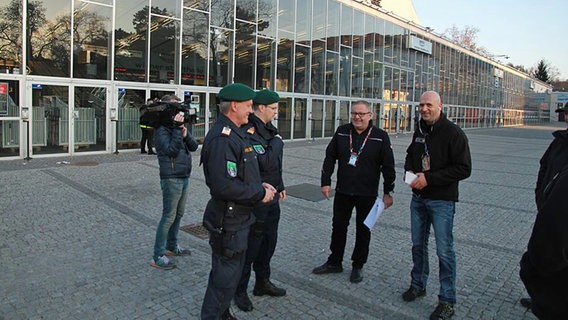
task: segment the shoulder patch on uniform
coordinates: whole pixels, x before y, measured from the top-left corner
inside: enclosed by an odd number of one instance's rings
[[[228,136],[229,136],[231,132],[231,128],[227,126],[225,126],[222,130],[221,135]]]
[[[254,151],[258,154],[265,154],[265,148],[261,145],[253,145]]]
[[[227,161],[226,165],[227,169],[227,172],[229,176],[234,178],[235,177],[237,176],[237,168],[236,163],[231,161]]]
[[[250,146],[244,149],[245,154],[246,153],[249,153],[253,151],[253,147],[250,147]]]
[[[250,126],[252,127],[248,128],[246,132],[249,134],[254,134],[255,132],[255,127]]]

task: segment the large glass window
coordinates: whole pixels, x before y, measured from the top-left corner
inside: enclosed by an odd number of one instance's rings
[[[341,20],[339,20],[341,24],[340,31],[341,29],[341,45],[350,47],[352,46],[353,30],[353,11],[352,7],[346,5],[342,5],[341,16]]]
[[[109,79],[110,75],[109,67],[111,62],[111,58],[110,54],[111,50],[112,12],[112,6],[84,2],[80,0],[76,0],[74,10],[73,19],[74,33],[73,31],[74,53],[74,65],[73,69],[74,77],[94,79]]]
[[[190,10],[185,10],[183,20],[182,47],[182,66],[181,83],[188,85],[199,85],[204,86],[208,84],[207,79],[207,65],[209,42],[208,23],[209,15],[205,12]]]
[[[363,97],[363,59],[354,57],[352,61],[351,83],[352,89],[351,96],[358,97]]]
[[[28,73],[32,75],[41,75],[65,77],[70,77],[71,28],[70,17],[71,0],[42,0],[44,1],[28,2],[27,45],[27,49]]]
[[[325,41],[326,37],[326,28],[327,24],[326,20],[327,14],[327,0],[314,0],[313,3],[313,18],[312,16],[313,21],[312,26],[313,26],[312,35],[312,39]]]
[[[359,57],[363,57],[363,52],[365,35],[365,31],[366,23],[364,23],[365,15],[360,11],[354,9],[354,17],[352,47],[353,45],[353,55]]]
[[[304,93],[308,93],[309,87],[309,73],[310,65],[309,61],[310,55],[310,49],[309,47],[297,45],[295,53],[295,67],[294,90],[295,92]]]
[[[276,38],[276,10],[277,6],[276,4],[276,0],[259,0],[258,5],[258,34],[265,37]]]
[[[375,41],[375,45],[374,49],[375,55],[375,61],[379,62],[383,62],[384,60],[385,35],[385,21],[381,19],[377,18],[376,20],[375,18],[375,33],[374,37]]]
[[[257,0],[236,0],[236,18],[242,20],[254,23],[257,21]]]
[[[21,73],[22,57],[22,1],[0,0],[0,27],[2,31],[2,35],[0,38],[0,73]],[[28,19],[38,19],[37,15],[41,12],[36,11],[37,4],[33,3],[28,5],[28,11],[35,14],[28,17]]]
[[[339,21],[341,21],[340,10],[340,4],[335,1],[328,1],[328,8],[327,15],[328,13],[327,24],[327,49],[332,51],[339,52],[339,38],[340,32],[339,25]]]
[[[173,17],[179,17],[181,13],[179,12],[180,4],[180,0],[152,0],[152,14],[163,15]]]
[[[227,30],[216,28],[210,28],[210,61],[209,65],[210,71],[210,78],[212,82],[210,85],[221,87],[232,82],[233,72],[232,66],[233,64],[233,32]]]
[[[297,0],[296,17],[296,41],[305,45],[309,45],[310,35],[311,30],[312,12],[312,5],[311,0]]]
[[[245,84],[252,87],[254,86],[254,51],[256,26],[253,24],[237,21],[235,54],[235,66],[234,81]]]
[[[294,34],[295,22],[295,1],[279,1],[278,20],[278,29],[289,32]]]
[[[325,95],[336,95],[338,90],[339,68],[339,53],[333,52],[328,50],[326,54],[325,89]]]
[[[211,6],[211,25],[223,28],[232,29],[234,28],[234,0],[219,0],[215,1],[212,1]]]
[[[115,21],[115,52],[114,79],[118,80],[135,81],[142,82],[146,81],[146,73],[145,52],[147,51],[148,9],[146,0],[135,0],[131,1],[116,1],[115,12],[116,16]]]
[[[351,92],[351,73],[352,55],[352,51],[350,47],[341,46],[340,66],[339,75],[339,84],[340,88],[339,90],[339,94],[345,96],[349,96]]]
[[[186,7],[193,9],[197,9],[205,11],[209,11],[209,7],[210,1],[208,0],[183,0],[183,5]]]
[[[283,38],[279,41],[278,46],[277,76],[276,81],[276,91],[292,91],[292,74],[293,70],[292,67],[294,51],[294,45],[292,40]]]
[[[257,89],[263,89],[267,88],[274,89],[274,81],[276,65],[276,59],[275,55],[276,47],[276,40],[258,37],[257,52],[257,63],[256,86]]]
[[[161,15],[151,15],[150,40],[150,82],[161,83],[179,83],[179,76],[178,72],[179,62],[179,45],[180,23],[178,19],[173,18],[164,10]]]
[[[311,94],[324,94],[325,72],[325,64],[326,66],[325,57],[325,42],[317,40],[312,42],[312,51],[311,74]]]

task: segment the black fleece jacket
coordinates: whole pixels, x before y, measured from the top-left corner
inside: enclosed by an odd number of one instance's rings
[[[458,201],[459,197],[458,186],[459,181],[468,178],[471,173],[471,157],[467,138],[464,132],[454,123],[447,119],[446,115],[442,113],[439,120],[432,125],[427,125],[424,120],[419,120],[419,126],[415,131],[411,143],[407,149],[407,153],[404,167],[406,171],[411,171],[415,173],[424,172],[425,177],[428,185],[421,190],[413,189],[413,193],[423,198],[438,200]],[[430,158],[430,170],[424,171],[422,167],[422,158],[425,153],[427,147]]]
[[[383,189],[383,193],[388,193],[394,190],[394,183],[396,175],[394,167],[394,158],[389,137],[386,132],[374,126],[370,123],[368,128],[358,135],[352,123],[339,126],[326,149],[326,156],[323,164],[321,176],[321,186],[331,186],[331,177],[333,173],[336,160],[338,164],[336,191],[348,195],[377,197],[378,193],[378,188],[381,172],[384,178]],[[349,165],[349,160],[351,155],[350,148],[350,135],[351,133],[353,144],[353,151],[358,152],[370,129],[371,133],[360,155],[356,167]]]

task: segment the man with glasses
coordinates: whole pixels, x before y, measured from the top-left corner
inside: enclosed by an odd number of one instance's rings
[[[339,273],[343,271],[342,262],[345,249],[348,225],[354,208],[356,209],[356,238],[355,245],[351,258],[352,262],[351,283],[358,283],[363,280],[362,269],[367,260],[369,251],[370,231],[364,223],[365,219],[372,208],[378,195],[380,177],[381,173],[384,179],[383,186],[383,199],[385,210],[393,204],[392,194],[394,189],[395,174],[393,153],[388,133],[371,124],[372,114],[369,103],[365,101],[357,101],[352,104],[351,115],[351,123],[339,126],[327,147],[321,175],[321,192],[329,200],[331,191],[331,178],[336,162],[338,163],[336,190],[333,206],[333,214],[331,243],[330,247],[331,253],[324,264],[313,269],[313,274]]]
[[[270,281],[270,261],[276,249],[278,225],[280,217],[280,212],[279,200],[284,200],[286,196],[282,175],[283,141],[276,128],[272,123],[278,113],[278,104],[280,97],[276,92],[266,89],[257,92],[253,102],[253,112],[249,117],[249,122],[244,129],[249,136],[253,148],[257,156],[262,181],[270,184],[276,188],[277,194],[271,202],[257,204],[253,210],[256,221],[251,227],[248,241],[247,256],[243,271],[234,299],[237,306],[244,311],[249,311],[253,310],[253,305],[247,293],[247,288],[251,273],[251,268],[254,269],[256,280],[253,293],[256,297],[266,295],[277,297],[286,295],[286,290],[275,285]]]

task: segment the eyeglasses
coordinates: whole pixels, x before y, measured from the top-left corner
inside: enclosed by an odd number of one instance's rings
[[[361,118],[362,118],[366,115],[371,114],[371,112],[363,112],[365,113],[357,112],[352,112],[350,113],[352,117],[356,117],[357,116]]]

